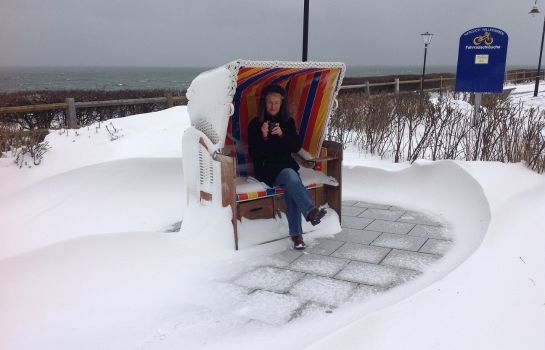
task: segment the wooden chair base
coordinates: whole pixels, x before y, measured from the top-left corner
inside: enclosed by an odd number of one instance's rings
[[[278,195],[239,202],[236,202],[235,161],[233,157],[217,154],[213,158],[221,163],[222,199],[222,206],[231,206],[232,214],[232,220],[235,245],[235,249],[238,250],[238,240],[237,221],[243,217],[249,219],[260,219],[273,218],[281,213],[285,211],[283,195]],[[325,140],[322,146],[328,149],[327,170],[327,175],[335,178],[340,185],[334,186],[325,185],[315,188],[309,190],[316,207],[328,203],[329,207],[336,211],[340,219],[341,215],[342,172],[342,145],[336,142]]]

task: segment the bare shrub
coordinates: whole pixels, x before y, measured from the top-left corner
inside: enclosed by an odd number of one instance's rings
[[[437,103],[429,105],[431,115],[433,124],[430,130],[427,158],[434,160],[441,159],[459,159],[463,153],[460,145],[465,138],[468,131],[467,128],[468,119],[466,115],[452,104],[450,99],[446,98],[442,98]]]
[[[30,157],[32,163],[36,166],[40,164],[42,160],[44,155],[50,147],[47,141],[41,141],[43,142],[26,143],[20,147],[15,151],[15,162],[20,168],[24,165],[28,165],[25,157]]]
[[[32,166],[27,162],[31,161],[32,164],[36,166],[40,164],[44,155],[50,147],[47,141],[43,141],[46,133],[42,131],[5,130],[5,128],[0,134],[0,140],[4,146],[2,153],[11,152],[15,162],[20,168],[24,166]]]
[[[359,129],[357,123],[361,122],[362,118],[365,98],[363,94],[359,93],[347,95],[345,98],[339,99],[339,104],[337,108],[330,119],[327,131],[329,139],[339,142],[345,145],[354,141],[353,138]]]
[[[413,161],[419,158],[436,159],[456,159],[513,162],[524,162],[530,168],[540,173],[545,170],[545,112],[534,109],[525,109],[523,105],[510,100],[506,94],[484,95],[482,100],[481,117],[477,123],[473,123],[472,108],[461,108],[459,105],[471,101],[470,94],[458,93],[444,96],[432,101],[427,95],[410,93],[395,95],[391,94],[369,97],[359,94],[344,94],[340,96],[339,108],[333,117],[329,128],[330,135],[351,135],[350,138],[338,136],[337,140],[343,142],[354,142],[369,152],[384,157],[391,157],[395,162],[404,161]]]
[[[392,109],[394,105],[392,100],[387,97],[389,95],[380,95],[377,97],[372,97],[366,100],[363,110],[363,118],[361,123],[355,123],[359,126],[359,132],[356,139],[360,141],[362,148],[367,149],[372,153],[378,154],[382,157],[386,156],[389,148],[392,131],[390,127],[391,121],[393,116]]]
[[[122,137],[123,135],[119,132],[122,130],[118,128],[117,129],[111,121],[109,124],[110,125],[105,125],[105,127],[110,137],[110,141],[114,141]],[[100,126],[101,125],[97,126],[100,127]]]

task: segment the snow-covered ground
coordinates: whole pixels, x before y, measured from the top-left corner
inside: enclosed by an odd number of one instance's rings
[[[417,279],[364,302],[345,304],[330,314],[315,314],[278,326],[246,320],[236,309],[246,295],[225,282],[267,256],[290,248],[286,240],[256,246],[260,238],[286,232],[286,222],[269,220],[242,221],[240,228],[242,250],[234,252],[229,209],[186,203],[181,154],[181,135],[190,124],[185,106],[110,121],[118,130],[115,141],[103,124],[47,136],[51,147],[40,166],[18,169],[10,158],[0,158],[0,349],[231,349],[303,349],[545,349],[545,178],[520,165],[488,162],[432,161],[398,164],[378,160],[349,148],[344,156],[343,199],[386,203],[426,213],[445,221],[457,244],[443,260]],[[340,229],[335,212],[329,214],[308,239],[335,235]],[[533,106],[545,106],[545,97],[531,98],[532,85],[518,85],[514,96]],[[174,224],[183,220],[181,232],[170,232]]]

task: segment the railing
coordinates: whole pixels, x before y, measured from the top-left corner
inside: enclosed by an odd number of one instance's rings
[[[422,82],[420,79],[416,80],[408,80],[400,81],[399,78],[395,78],[393,82],[369,83],[371,82],[367,81],[363,84],[349,85],[344,85],[339,89],[343,90],[364,89],[367,95],[371,95],[371,87],[382,87],[393,86],[396,94],[400,92],[400,85],[415,84],[419,84],[419,87]],[[450,78],[439,77],[441,78],[427,79],[426,78],[423,82],[425,86],[427,83],[440,82],[438,87],[424,89],[424,91],[443,91],[448,87],[444,85],[447,82],[455,80],[455,78]]]
[[[91,108],[113,106],[133,105],[151,103],[165,103],[166,108],[172,107],[176,101],[182,104],[188,103],[185,96],[173,96],[168,94],[163,97],[133,99],[113,100],[85,102],[77,102],[72,98],[66,98],[64,103],[43,104],[7,107],[0,107],[0,115],[11,113],[26,113],[56,110],[65,110],[66,116],[66,126],[69,128],[77,128],[76,110],[82,108]],[[394,93],[400,93],[400,85],[415,84],[422,84],[421,80],[408,80],[400,81],[398,77],[391,82],[370,83],[368,80],[363,84],[341,86],[341,90],[363,89],[370,96],[372,87],[384,87],[393,86]],[[438,86],[424,89],[424,91],[437,91],[442,92],[447,90],[453,86],[454,77],[438,77],[440,78],[424,79],[424,85],[438,82]],[[516,72],[506,73],[505,82],[511,82],[516,84],[517,82],[534,80],[537,71],[522,71]],[[545,73],[541,73],[542,78]],[[33,131],[43,131],[41,129]]]
[[[427,92],[436,91],[443,91],[448,90],[449,86],[453,86],[453,82],[455,81],[456,77],[441,77],[437,78],[420,80],[421,79],[413,80],[408,80],[400,81],[399,78],[395,78],[394,81],[377,83],[372,83],[367,80],[364,84],[346,85],[341,86],[341,90],[364,89],[365,93],[371,96],[371,87],[389,87],[393,86],[394,93],[400,93],[400,85],[413,84],[418,84],[420,90],[422,82],[424,85],[430,85],[429,83],[439,83],[437,87],[426,88],[423,90]],[[504,81],[506,83],[510,82],[516,84],[525,81],[531,81],[535,79],[537,71],[521,71],[519,72],[514,72],[506,73]],[[545,79],[545,73],[543,70],[540,75],[540,79]]]
[[[180,102],[183,104],[187,102],[186,96],[174,96],[166,94],[168,95],[164,97],[130,99],[114,100],[81,102],[77,102],[72,98],[66,98],[64,103],[44,104],[31,105],[8,107],[0,107],[0,114],[15,113],[24,113],[57,110],[66,110],[66,123],[68,128],[77,128],[76,111],[79,108],[90,108],[115,106],[131,105],[153,103],[165,103],[166,107],[169,108],[173,106],[175,102]]]

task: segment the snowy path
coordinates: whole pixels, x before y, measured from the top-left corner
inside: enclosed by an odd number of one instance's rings
[[[362,302],[376,294],[386,291],[416,277],[441,258],[453,245],[445,227],[433,219],[422,214],[386,205],[345,200],[343,204],[342,231],[329,239],[311,239],[309,246],[304,252],[289,250],[268,257],[254,269],[237,276],[232,283],[245,289],[248,296],[233,312],[238,315],[270,324],[280,325],[301,316],[307,316],[313,313],[331,313],[336,307],[349,302]]]
[[[137,349],[169,349],[182,342],[188,348],[229,348],[237,346],[247,348],[245,342],[261,335],[268,337],[275,331],[288,332],[296,331],[300,325],[319,319],[327,320],[337,314],[337,310],[360,306],[368,301],[402,285],[431,270],[437,272],[443,256],[447,256],[454,244],[446,226],[435,219],[420,213],[393,206],[356,201],[343,201],[343,230],[335,235],[324,238],[314,238],[312,232],[307,238],[308,248],[302,252],[289,248],[272,254],[232,259],[212,268],[208,281],[199,281],[198,294],[183,295],[183,301],[170,311],[168,316],[154,327],[155,331],[131,346]],[[287,239],[283,242],[274,242],[270,245],[290,246]],[[241,333],[252,336],[240,338]]]

